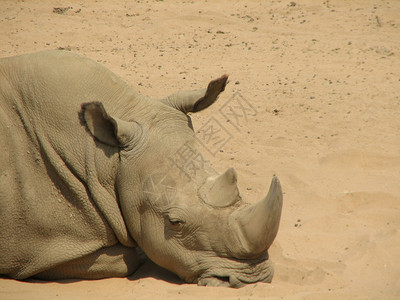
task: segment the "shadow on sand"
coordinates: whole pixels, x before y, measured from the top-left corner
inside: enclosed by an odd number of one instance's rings
[[[150,277],[155,279],[164,281],[170,283],[180,285],[186,283],[176,275],[168,270],[162,268],[154,263],[150,260],[146,259],[144,263],[140,266],[138,270],[131,275],[126,277],[128,280],[135,281],[141,279]],[[52,282],[55,282],[63,284],[73,283],[77,282],[86,281],[86,279],[76,279],[50,280],[49,281],[30,278],[22,281],[26,282],[44,284]],[[0,278],[8,278],[4,277],[0,276]],[[97,280],[103,280],[102,278]]]

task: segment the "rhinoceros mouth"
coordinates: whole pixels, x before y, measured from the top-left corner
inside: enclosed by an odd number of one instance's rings
[[[268,258],[268,254],[266,254],[259,259],[250,260],[246,260],[231,258],[225,258],[221,266],[217,264],[204,272],[197,280],[197,284],[201,286],[224,286],[228,287],[239,288],[251,283],[262,282],[269,283],[272,281],[273,273],[273,268],[272,264]]]

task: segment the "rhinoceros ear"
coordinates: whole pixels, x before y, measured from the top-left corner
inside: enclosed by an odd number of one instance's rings
[[[102,103],[99,102],[83,103],[82,106],[81,115],[87,128],[96,139],[108,145],[118,147],[123,147],[135,137],[139,129],[140,125],[135,122],[127,122],[108,115]]]
[[[224,75],[210,82],[207,89],[203,89],[191,91],[185,91],[176,93],[165,98],[160,101],[164,103],[181,111],[185,113],[193,112],[197,112],[202,110],[208,107],[214,103],[218,97],[219,94],[224,91],[225,87],[227,83],[228,75]]]

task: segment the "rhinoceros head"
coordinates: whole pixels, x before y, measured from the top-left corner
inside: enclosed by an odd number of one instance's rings
[[[268,194],[256,204],[249,204],[243,200],[237,186],[237,175],[233,168],[221,174],[216,174],[204,160],[197,147],[197,143],[188,113],[199,111],[211,105],[225,88],[227,75],[211,82],[207,89],[190,92],[181,92],[170,96],[160,101],[147,102],[147,109],[136,108],[135,118],[126,121],[110,116],[101,105],[94,103],[87,105],[84,110],[87,126],[96,138],[106,144],[120,148],[119,163],[116,182],[120,206],[130,233],[149,258],[161,266],[172,271],[186,281],[206,285],[223,285],[236,287],[255,282],[270,282],[273,275],[273,269],[268,256],[268,250],[278,231],[282,206],[282,194],[279,180],[274,175]],[[191,164],[191,169],[184,168],[187,163]]]

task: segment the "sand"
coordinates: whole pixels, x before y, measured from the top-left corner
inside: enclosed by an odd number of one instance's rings
[[[195,129],[200,130],[211,120],[226,129],[226,144],[202,152],[219,172],[233,166],[239,174],[239,185],[244,196],[250,202],[258,201],[267,191],[272,174],[278,174],[284,190],[284,205],[279,233],[269,252],[276,271],[272,284],[254,284],[240,289],[200,287],[182,282],[172,274],[148,262],[132,277],[91,281],[23,282],[0,278],[0,299],[400,299],[400,1],[245,1],[61,1],[1,1],[0,5],[0,57],[9,56],[46,49],[64,49],[85,55],[108,67],[141,93],[154,97],[162,97],[178,90],[205,87],[210,80],[226,73],[230,75],[230,82],[218,101],[213,107],[192,116]],[[227,116],[225,109],[232,103],[244,103],[247,113],[236,118]]]

